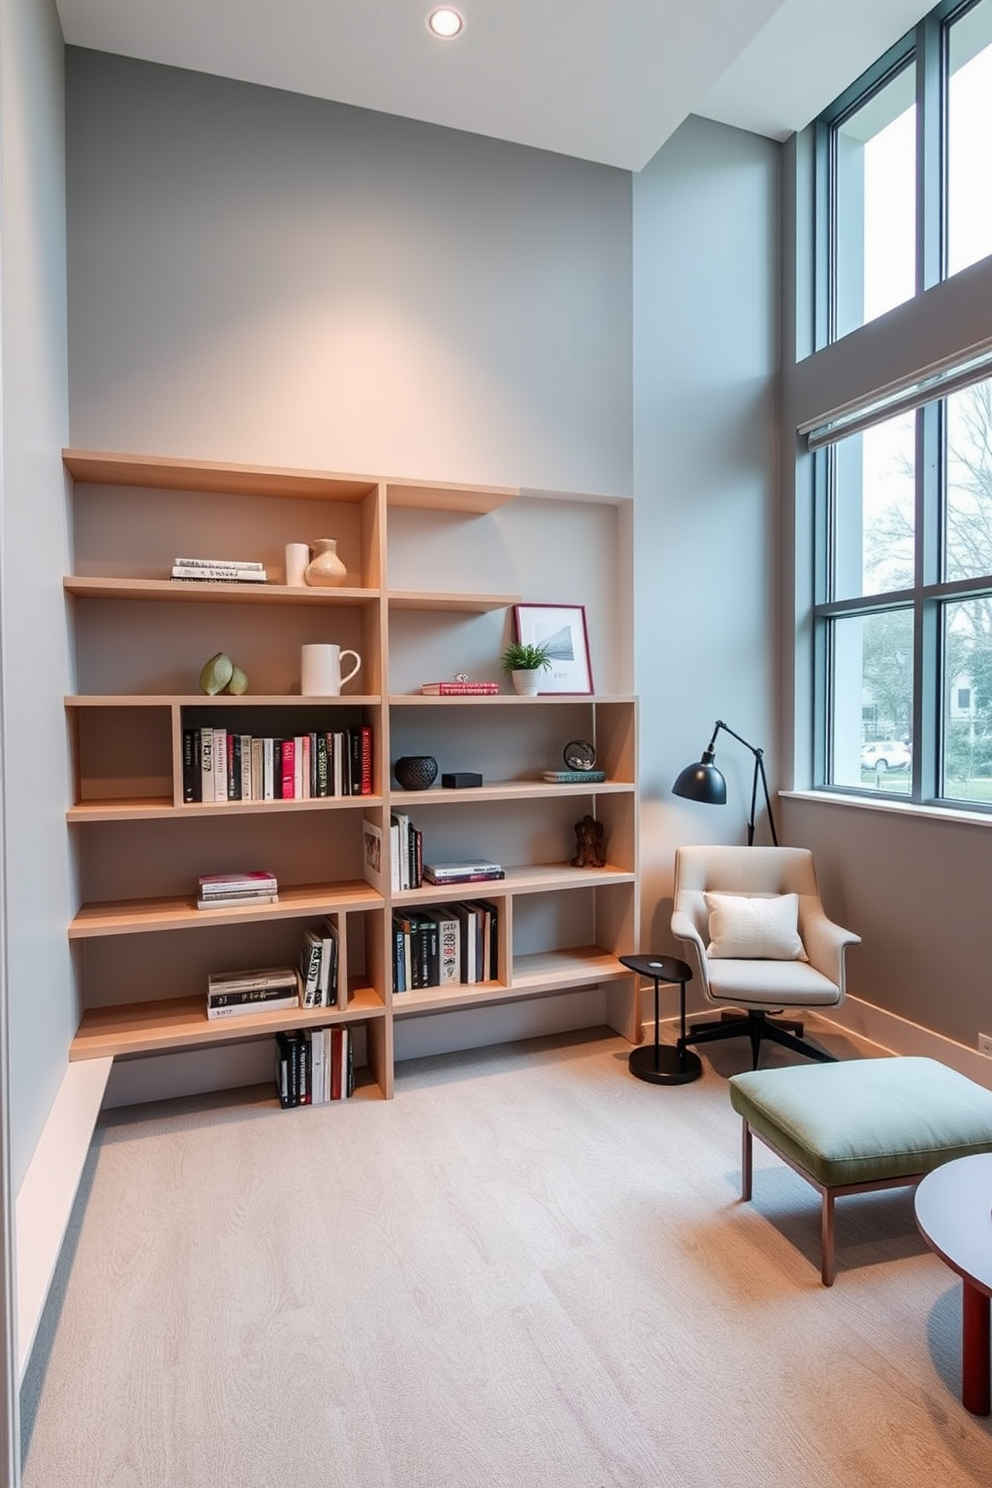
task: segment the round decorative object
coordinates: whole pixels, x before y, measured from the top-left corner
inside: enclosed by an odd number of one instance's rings
[[[438,761],[432,756],[426,755],[400,757],[394,762],[393,770],[396,780],[404,790],[426,790],[434,783],[438,772]]]
[[[582,740],[572,740],[564,747],[563,756],[566,765],[570,770],[579,771],[585,771],[592,770],[595,764],[596,755],[594,746],[590,742]]]
[[[305,571],[305,581],[308,586],[317,587],[337,587],[345,583],[347,576],[347,568],[337,553],[337,539],[314,539],[310,545],[313,555]]]

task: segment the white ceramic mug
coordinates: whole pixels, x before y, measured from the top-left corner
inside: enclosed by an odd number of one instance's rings
[[[305,572],[311,557],[309,545],[305,543],[287,543],[285,549],[285,581],[287,586],[300,587],[305,586]]]
[[[301,672],[301,695],[306,696],[339,696],[344,685],[356,675],[361,665],[361,656],[353,650],[343,649],[335,644],[314,643],[302,645]],[[354,657],[354,664],[348,672],[342,675],[341,662],[348,657]]]

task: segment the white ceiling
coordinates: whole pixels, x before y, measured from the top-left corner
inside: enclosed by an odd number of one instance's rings
[[[468,23],[461,38],[442,43],[429,36],[423,22],[432,0],[83,0],[56,0],[67,43],[321,97],[541,148],[635,171],[643,167],[690,112],[781,139],[805,125],[931,7],[933,0],[529,0],[456,0]]]

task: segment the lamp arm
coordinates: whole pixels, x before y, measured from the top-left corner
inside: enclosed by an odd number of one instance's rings
[[[747,844],[752,845],[754,840],[758,782],[760,777],[773,845],[779,845],[763,759],[764,750],[751,744],[719,719],[715,723],[713,734],[707,749],[711,761],[715,750],[715,741],[720,731],[726,732],[751,752],[755,760],[755,765],[752,783],[750,813],[747,825]]]

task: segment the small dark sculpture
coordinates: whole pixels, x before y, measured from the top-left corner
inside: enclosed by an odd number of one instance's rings
[[[571,866],[579,868],[602,868],[606,863],[602,848],[604,830],[603,823],[586,814],[575,826],[577,849],[577,854],[571,861]]]

